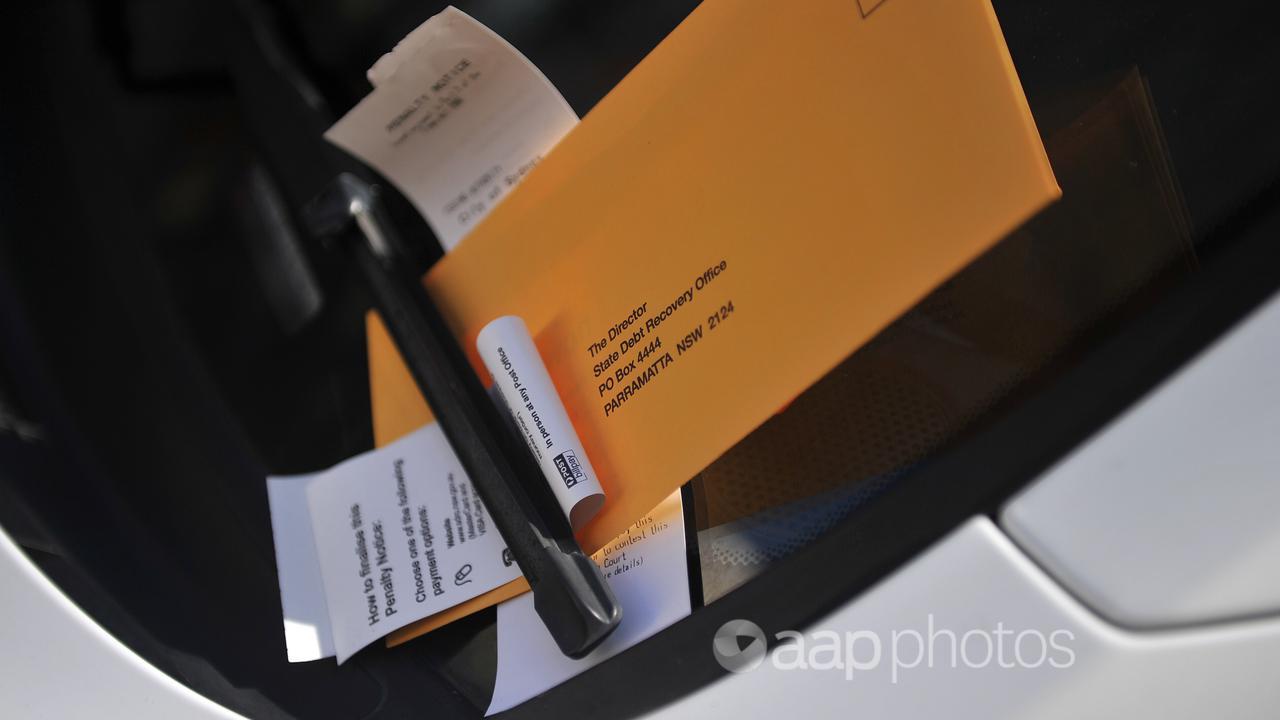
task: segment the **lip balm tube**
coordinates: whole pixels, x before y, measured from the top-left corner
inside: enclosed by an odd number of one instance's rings
[[[597,514],[606,499],[603,491],[524,321],[516,316],[503,316],[492,321],[479,332],[476,343],[479,353],[520,434],[524,438],[574,530],[578,530]]]

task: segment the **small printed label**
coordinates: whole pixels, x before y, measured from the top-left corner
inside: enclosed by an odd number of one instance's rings
[[[571,487],[585,480],[586,476],[573,452],[568,450],[554,457],[554,462],[566,487]]]
[[[476,347],[494,381],[495,393],[510,414],[562,509],[576,531],[598,512],[604,501],[604,491],[599,482],[599,475],[593,470],[589,456],[575,430],[526,324],[518,316],[502,316],[492,321],[477,334]]]

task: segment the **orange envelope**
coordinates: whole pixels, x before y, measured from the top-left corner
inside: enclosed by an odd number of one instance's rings
[[[761,0],[707,0],[618,85],[460,246],[431,269],[424,282],[483,375],[473,344],[479,329],[498,315],[524,317],[608,495],[605,507],[579,536],[589,553],[599,549],[933,289],[1060,194],[988,0],[808,0],[796,4]],[[368,324],[375,436],[380,446],[426,423],[431,416],[376,317]],[[528,589],[517,581],[391,635],[392,645]]]

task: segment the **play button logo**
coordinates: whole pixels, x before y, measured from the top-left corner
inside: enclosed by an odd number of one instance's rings
[[[767,652],[767,645],[764,633],[759,626],[748,620],[737,619],[726,622],[716,633],[713,642],[713,654],[720,665],[729,672],[740,673],[751,671],[761,664]]]

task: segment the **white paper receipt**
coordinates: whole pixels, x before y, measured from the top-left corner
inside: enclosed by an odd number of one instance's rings
[[[690,602],[683,514],[680,492],[676,491],[622,536],[593,556],[625,611],[622,623],[602,644],[584,658],[576,661],[564,656],[537,615],[531,593],[500,603],[497,614],[498,659],[495,685],[487,715],[506,710],[606,660],[690,614]]]
[[[404,193],[425,217],[446,251],[450,251],[507,192],[579,121],[575,113],[542,73],[506,41],[458,9],[450,7],[422,24],[368,71],[375,89],[325,134],[326,138],[378,170]]]

